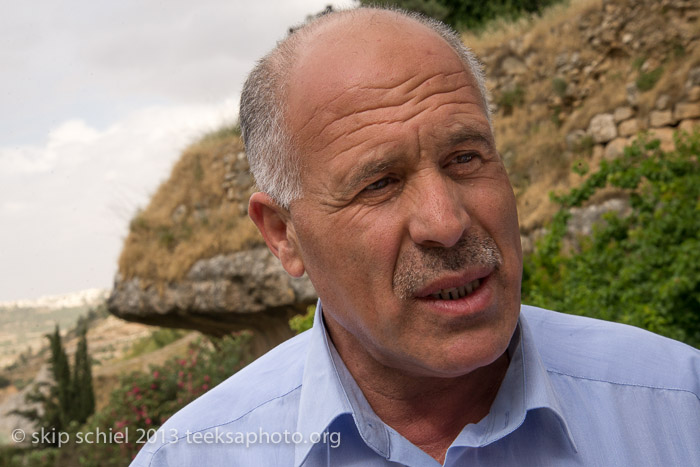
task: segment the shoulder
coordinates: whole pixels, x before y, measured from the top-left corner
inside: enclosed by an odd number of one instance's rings
[[[190,429],[201,429],[214,424],[226,423],[237,419],[273,400],[285,396],[301,385],[306,354],[307,334],[301,334],[279,345],[188,405],[177,413],[168,421],[168,425],[177,424],[188,424]]]
[[[151,458],[155,455],[175,455],[181,460],[191,454],[203,455],[200,451],[192,449],[192,440],[199,438],[206,440],[207,433],[214,434],[244,432],[262,427],[281,431],[294,428],[298,410],[298,403],[307,351],[309,332],[294,337],[273,349],[180,410],[168,420],[142,449],[132,465],[151,465]],[[167,445],[172,446],[168,454],[158,452]]]
[[[523,305],[521,312],[532,334],[535,345],[548,372],[590,380],[607,382],[616,384],[685,391],[690,392],[700,399],[700,351],[687,345],[632,326],[584,317],[565,314]]]

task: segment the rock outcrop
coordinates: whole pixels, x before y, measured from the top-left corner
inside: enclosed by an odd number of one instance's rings
[[[280,263],[269,251],[247,215],[247,200],[255,188],[239,136],[235,130],[228,129],[206,137],[186,150],[174,168],[170,177],[153,197],[149,206],[134,219],[120,259],[120,267],[108,303],[108,310],[116,316],[128,320],[152,325],[197,330],[206,334],[219,336],[245,330],[254,330],[253,351],[259,354],[293,335],[288,323],[291,317],[304,312],[316,299],[315,291],[307,278],[294,279],[285,272]]]
[[[292,335],[287,321],[294,315],[305,312],[306,307],[314,303],[316,299],[315,291],[306,276],[297,279],[288,275],[279,262],[265,246],[250,250],[201,260],[195,263],[183,280],[162,286],[143,287],[139,278],[125,280],[118,276],[108,303],[109,310],[116,316],[132,321],[170,327],[195,329],[211,335],[219,336],[242,330],[254,330],[262,348],[276,344]]]

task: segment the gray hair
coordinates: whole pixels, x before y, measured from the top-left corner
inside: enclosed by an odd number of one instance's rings
[[[285,120],[287,78],[296,58],[296,52],[304,39],[323,23],[340,15],[352,15],[360,12],[379,8],[364,7],[355,9],[332,12],[309,20],[297,28],[291,29],[292,33],[257,63],[245,82],[241,96],[239,117],[242,134],[251,171],[260,190],[266,193],[283,208],[288,209],[292,201],[302,196],[300,158]],[[398,9],[388,9],[400,16],[420,23],[438,34],[452,48],[475,79],[488,120],[491,126],[490,97],[486,88],[483,67],[472,51],[463,44],[458,33],[440,21],[419,14]]]

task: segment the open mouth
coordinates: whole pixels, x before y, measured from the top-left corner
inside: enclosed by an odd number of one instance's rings
[[[483,279],[478,279],[459,287],[455,287],[446,289],[442,289],[425,297],[440,300],[456,300],[465,297],[469,295],[476,290],[480,285]]]

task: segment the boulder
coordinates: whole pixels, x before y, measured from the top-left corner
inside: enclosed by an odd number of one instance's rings
[[[674,107],[673,115],[676,121],[687,119],[700,118],[700,102],[685,102],[679,103]]]
[[[624,148],[629,145],[630,141],[626,138],[618,137],[612,141],[607,144],[605,148],[605,153],[604,155],[605,159],[611,160],[623,154]]]
[[[123,319],[159,326],[194,329],[210,335],[219,336],[243,330],[254,330],[254,343],[259,353],[290,337],[292,333],[287,321],[296,314],[304,313],[307,307],[316,302],[316,292],[307,277],[292,278],[282,267],[278,259],[272,255],[266,247],[258,247],[254,249],[197,261],[183,280],[160,287],[142,287],[139,278],[125,280],[118,275],[108,301],[108,308],[111,313]]]
[[[650,112],[649,117],[649,126],[652,128],[658,128],[671,125],[674,123],[673,113],[669,110],[664,110],[662,111],[654,111]]]
[[[599,114],[592,118],[589,125],[588,132],[593,138],[596,143],[606,143],[614,139],[617,135],[617,129],[615,125],[614,115],[610,114]]]
[[[618,126],[618,131],[620,136],[624,137],[628,137],[637,134],[640,130],[639,122],[635,119],[632,119],[621,122]]]
[[[634,111],[631,107],[627,106],[623,106],[615,109],[614,114],[613,113],[615,124],[629,119],[634,116]]]
[[[612,198],[602,203],[585,207],[570,209],[571,216],[567,224],[567,234],[572,240],[581,235],[589,236],[592,233],[593,225],[600,221],[603,215],[608,212],[615,212],[619,216],[623,217],[629,213],[629,204],[627,200],[620,198]]]
[[[688,119],[690,120],[685,120],[680,123],[679,126],[679,130],[684,131],[690,133],[696,130],[700,130],[700,119]]]

